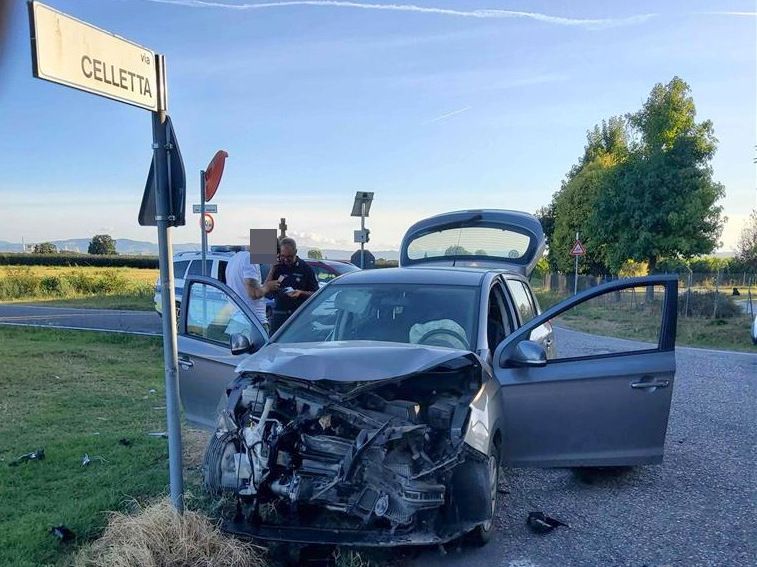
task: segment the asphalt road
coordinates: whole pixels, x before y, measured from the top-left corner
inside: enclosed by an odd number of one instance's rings
[[[443,556],[437,550],[423,552],[413,565],[448,567],[479,565],[488,567],[609,566],[744,566],[757,564],[757,366],[757,355],[683,348],[676,351],[677,368],[664,464],[617,471],[579,473],[569,469],[504,469],[502,485],[510,494],[501,494],[496,522],[498,534],[484,548],[452,550]],[[524,523],[530,511],[542,511],[571,525],[543,535],[533,534]],[[558,330],[557,345],[595,348],[595,337]]]
[[[413,561],[413,565],[449,567],[477,565],[489,567],[608,566],[749,566],[757,564],[757,355],[685,348],[677,349],[677,369],[664,463],[658,466],[646,466],[628,470],[580,473],[567,469],[504,469],[502,489],[496,522],[497,534],[486,547],[452,549],[445,556],[436,550],[425,550]],[[24,324],[147,333],[160,333],[160,320],[156,313],[38,307],[0,304],[0,324]],[[563,348],[606,352],[607,342],[599,344],[593,336],[558,329],[557,343]],[[571,525],[542,536],[528,531],[525,521],[529,511],[543,511]]]
[[[23,305],[17,304],[0,304],[0,324],[45,327],[55,327],[71,329],[90,330],[157,335],[161,334],[161,321],[156,312],[120,310],[66,308]]]

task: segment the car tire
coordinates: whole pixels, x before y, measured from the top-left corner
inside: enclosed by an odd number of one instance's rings
[[[478,526],[467,535],[468,542],[476,546],[483,546],[491,541],[494,531],[494,522],[496,514],[499,477],[499,473],[500,469],[499,464],[500,455],[498,446],[495,445],[492,450],[489,456],[487,473],[487,478],[489,485],[489,497],[491,509],[491,519]]]
[[[228,444],[233,441],[235,436],[231,432],[227,432],[220,436],[215,434],[211,435],[204,457],[202,470],[203,472],[203,485],[208,492],[214,495],[219,495],[223,493],[225,489],[222,483],[222,478],[221,465],[224,453]]]

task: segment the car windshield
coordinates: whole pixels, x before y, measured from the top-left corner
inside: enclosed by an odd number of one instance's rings
[[[274,339],[275,343],[288,343],[367,340],[430,345],[471,350],[475,342],[478,299],[478,287],[410,284],[329,285],[302,308]]]

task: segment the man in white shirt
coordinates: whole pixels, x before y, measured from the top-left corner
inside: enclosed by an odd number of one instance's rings
[[[278,290],[281,282],[274,280],[261,284],[262,278],[259,264],[252,264],[250,260],[250,252],[242,250],[233,256],[226,267],[226,284],[246,302],[264,327],[269,330],[266,314],[265,295]]]

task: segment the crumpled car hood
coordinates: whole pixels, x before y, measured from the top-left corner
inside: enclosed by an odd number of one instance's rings
[[[306,380],[327,380],[351,382],[382,380],[424,371],[454,359],[469,356],[470,351],[422,345],[372,341],[342,341],[340,342],[269,344],[240,363],[235,370],[239,373],[250,372],[266,373]]]

